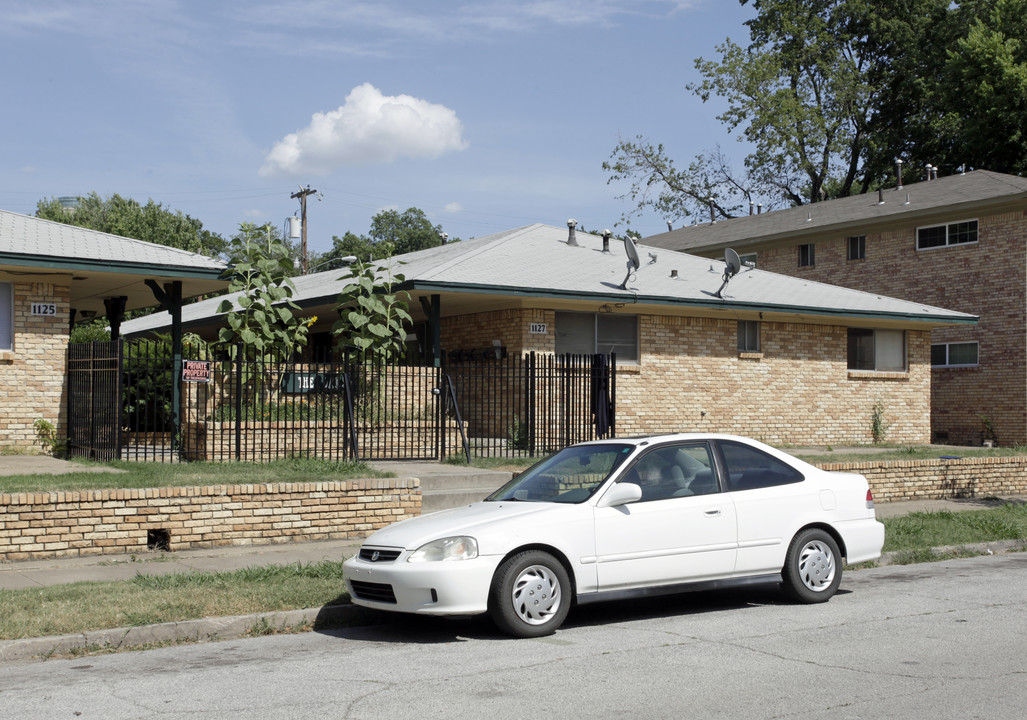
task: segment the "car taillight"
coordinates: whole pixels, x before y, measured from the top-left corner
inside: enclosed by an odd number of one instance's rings
[[[867,509],[874,509],[874,502],[872,494],[872,491],[868,488],[866,495],[866,505]]]

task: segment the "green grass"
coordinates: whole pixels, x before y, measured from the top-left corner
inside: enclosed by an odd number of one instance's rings
[[[815,464],[878,461],[928,460],[937,459],[943,456],[953,456],[963,458],[998,457],[1018,457],[1027,455],[1027,447],[1018,446],[994,448],[972,447],[947,447],[941,448],[927,444],[926,446],[871,446],[852,448],[841,448],[836,451],[826,450],[822,452],[812,453],[803,452],[796,455],[808,463]],[[794,448],[782,445],[784,452],[794,452]]]
[[[0,590],[0,640],[76,633],[94,630],[145,625],[210,617],[240,615],[317,607],[346,601],[341,562],[324,561],[306,565],[253,567],[226,573],[178,573],[167,575],[139,575],[132,580],[113,582],[86,582],[21,590]]]
[[[960,511],[917,512],[901,517],[885,519],[886,537],[884,551],[915,554],[935,547],[960,545],[999,540],[1011,540],[1027,538],[1027,504],[1006,503],[1000,507],[986,510]]]
[[[290,459],[264,463],[172,463],[126,462],[95,463],[83,461],[73,461],[85,468],[111,468],[119,472],[76,472],[59,475],[32,475],[0,476],[0,493],[63,491],[99,489],[130,489],[160,487],[275,483],[280,482],[322,482],[374,477],[387,477],[393,474],[377,471],[363,463],[314,459]]]

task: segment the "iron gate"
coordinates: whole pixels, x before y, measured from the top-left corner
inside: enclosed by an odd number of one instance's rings
[[[616,365],[613,356],[556,356],[533,353],[502,358],[448,352],[441,367],[350,361],[316,363],[278,357],[247,358],[243,346],[196,344],[183,347],[180,403],[174,405],[174,363],[169,342],[148,340],[69,345],[68,356],[68,454],[101,460],[204,461],[262,461],[298,457],[371,460],[436,460],[455,454],[486,456],[537,456],[578,441],[615,434]]]

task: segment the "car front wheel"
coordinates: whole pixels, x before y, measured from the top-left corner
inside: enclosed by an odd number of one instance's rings
[[[794,599],[804,603],[815,603],[826,602],[835,594],[840,584],[842,572],[841,557],[837,543],[829,534],[820,529],[810,528],[797,534],[790,545],[782,573],[784,588],[787,594]]]
[[[493,620],[500,629],[517,637],[542,637],[553,633],[562,624],[568,613],[571,599],[569,577],[563,565],[549,553],[535,550],[521,552],[505,560],[496,571],[491,588],[489,608]]]

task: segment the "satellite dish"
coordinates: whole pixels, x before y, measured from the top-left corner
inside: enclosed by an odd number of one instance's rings
[[[640,260],[635,243],[630,237],[626,237],[624,243],[625,251],[632,267],[637,270],[640,266]]]
[[[733,249],[727,248],[725,251],[724,263],[725,261],[725,269],[722,278],[723,281],[715,296],[722,299],[722,292],[727,285],[730,279],[738,273],[742,265],[739,255]]]
[[[624,247],[628,258],[627,265],[627,273],[623,281],[620,286],[620,289],[627,290],[627,283],[631,276],[640,266],[640,259],[634,241],[629,237],[625,237],[624,242]]]

